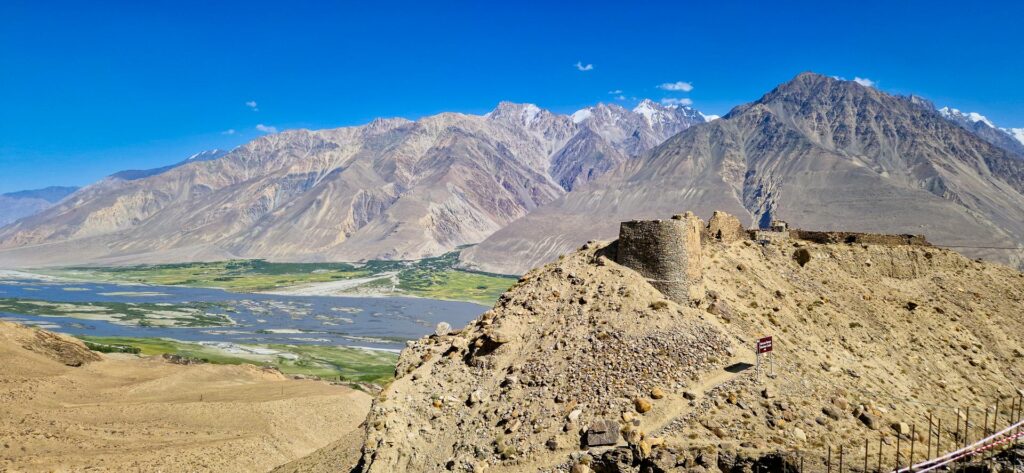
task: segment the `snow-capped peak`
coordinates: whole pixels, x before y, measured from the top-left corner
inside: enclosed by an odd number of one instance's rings
[[[584,122],[592,116],[591,108],[585,108],[574,112],[571,116],[572,121],[577,124]]]
[[[204,151],[194,154],[185,160],[185,162],[204,161],[215,159],[227,153],[225,151],[218,149],[213,149]]]
[[[1005,128],[1001,130],[1003,130],[1016,140],[1022,144],[1024,144],[1024,128]]]
[[[995,128],[995,125],[986,117],[975,112],[970,112],[964,113],[957,109],[948,107],[943,107],[938,110],[942,115],[948,118],[965,120],[974,123],[980,122],[990,127]]]
[[[490,118],[503,118],[510,121],[514,121],[526,126],[531,125],[543,111],[538,106],[528,103],[523,104],[508,102],[501,102],[494,110],[486,114],[485,117]]]
[[[703,118],[705,122],[709,122],[722,118],[718,115],[710,114],[705,114],[701,112],[698,111],[698,114]]]
[[[649,99],[643,99],[632,111],[641,115],[649,122],[653,122],[656,115],[664,112],[665,108],[660,106]]]

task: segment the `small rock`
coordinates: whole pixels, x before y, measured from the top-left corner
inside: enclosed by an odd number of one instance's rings
[[[805,442],[807,439],[806,433],[801,429],[799,428],[794,428],[793,431],[793,437],[797,440],[803,442]]]
[[[656,400],[661,399],[665,397],[665,393],[662,389],[658,387],[654,387],[651,391],[650,396],[651,398]]]
[[[577,422],[582,412],[580,409],[575,409],[569,413],[567,417],[569,421],[574,423]]]
[[[448,323],[443,321],[438,323],[435,329],[435,333],[438,337],[442,337],[448,335],[451,330],[451,325]]]
[[[653,406],[648,400],[641,398],[636,398],[634,401],[634,406],[637,412],[642,414],[650,411]]]
[[[841,397],[837,397],[832,400],[832,401],[834,405],[840,409],[845,410],[849,409],[849,403],[845,398]]]
[[[583,463],[577,463],[571,468],[571,473],[593,473],[593,470],[587,465]]]
[[[911,427],[906,423],[902,422],[898,422],[891,425],[891,426],[895,432],[899,435],[905,436],[909,436],[911,432]]]
[[[690,391],[686,391],[683,393],[683,397],[688,400],[693,400],[697,399],[698,396],[696,392]]]
[[[858,418],[862,423],[870,429],[874,430],[878,430],[879,426],[879,423],[876,417],[865,411],[866,412],[862,412]]]
[[[586,432],[585,445],[589,447],[612,445],[617,444],[619,437],[619,423],[613,420],[596,420]]]
[[[825,415],[834,420],[840,420],[845,416],[844,412],[840,410],[836,407],[832,405],[828,405],[823,408],[822,411]]]
[[[770,399],[775,397],[775,392],[773,389],[769,387],[765,387],[761,392],[762,396],[766,399]]]
[[[479,404],[483,402],[485,394],[482,390],[478,389],[472,392],[469,397],[468,403],[471,407]]]

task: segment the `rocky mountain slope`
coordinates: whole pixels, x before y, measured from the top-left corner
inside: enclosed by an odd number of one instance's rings
[[[463,329],[424,338],[403,351],[393,383],[373,402],[361,466],[362,472],[451,471],[526,472],[749,471],[782,471],[781,460],[797,465],[797,456],[777,457],[774,452],[804,452],[808,471],[823,471],[826,448],[846,447],[848,465],[869,438],[873,465],[881,440],[883,462],[894,466],[899,436],[905,463],[909,436],[918,435],[917,459],[922,459],[927,418],[945,425],[940,443],[947,452],[954,443],[953,426],[970,406],[972,438],[980,437],[979,412],[999,401],[1002,426],[1024,381],[1024,345],[1015,334],[1024,333],[1024,275],[1004,266],[973,261],[949,250],[928,246],[822,243],[784,238],[758,244],[739,232],[708,231],[702,246],[703,297],[683,306],[669,300],[637,273],[615,262],[615,247],[594,243],[526,275],[489,311]],[[775,377],[754,378],[754,341],[765,334],[774,336]]]
[[[52,186],[41,189],[13,192],[0,195],[0,227],[22,218],[36,214],[54,205],[68,195],[76,191],[75,187]]]
[[[378,120],[363,126],[315,131],[297,130],[265,136],[212,160],[193,160],[156,172],[121,173],[85,188],[46,211],[0,230],[0,264],[11,266],[105,262],[146,262],[255,257],[288,260],[326,260],[409,259],[442,254],[461,245],[479,242],[507,224],[592,179],[703,118],[691,109],[663,107],[646,101],[632,112],[615,105],[598,105],[570,116],[554,114],[530,104],[503,103],[485,116],[445,113],[414,121],[399,119]]]
[[[754,102],[736,108],[721,119],[687,129],[641,157],[626,162],[601,177],[528,214],[463,253],[464,264],[481,270],[517,274],[556,257],[589,240],[613,238],[619,221],[674,213],[686,208],[705,213],[720,208],[740,217],[746,225],[760,225],[781,218],[798,227],[923,234],[937,244],[979,248],[961,248],[968,254],[1020,265],[1023,252],[1013,249],[1024,243],[1024,161],[944,118],[940,113],[912,98],[891,96],[871,87],[805,72]]]

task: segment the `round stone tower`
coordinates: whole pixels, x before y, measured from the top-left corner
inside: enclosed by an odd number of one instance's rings
[[[621,222],[617,249],[617,262],[638,272],[667,297],[675,302],[683,304],[702,299],[704,291],[702,281],[701,258],[701,233],[704,223],[691,212],[685,214],[673,216],[671,220],[648,220]]]

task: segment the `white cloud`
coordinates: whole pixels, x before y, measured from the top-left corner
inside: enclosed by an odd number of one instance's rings
[[[622,95],[618,95],[616,98],[616,100],[618,100],[623,101],[627,99],[626,96]]]
[[[255,128],[259,131],[265,133],[278,133],[278,129],[275,127],[262,124],[257,124]]]
[[[245,102],[245,105],[255,112],[258,112],[259,110],[257,102],[253,100],[252,100]]]
[[[236,131],[235,129],[228,129],[226,130],[221,132],[222,135],[233,135],[237,132]]]
[[[660,104],[667,106],[688,106],[692,105],[693,101],[688,98],[664,98],[660,100]]]
[[[665,90],[672,91],[689,92],[693,90],[693,85],[688,82],[679,81],[672,83],[664,83],[659,85],[658,88]]]
[[[624,92],[620,89],[616,89],[614,90],[608,91],[608,94],[611,95],[620,95]]]
[[[876,82],[867,78],[855,77],[853,81],[863,86],[868,87],[874,87],[876,84]]]
[[[860,85],[867,87],[876,87],[876,82],[870,79],[866,78],[856,77],[856,75],[852,81]],[[843,81],[847,81],[846,77],[833,75],[832,78],[838,80]]]
[[[578,61],[575,65],[576,68],[580,71],[590,71],[594,69],[594,68],[593,64],[588,64],[584,65],[581,61]]]

